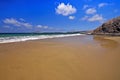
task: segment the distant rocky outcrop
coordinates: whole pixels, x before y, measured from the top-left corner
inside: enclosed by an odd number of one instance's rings
[[[107,23],[104,23],[99,27],[97,29],[93,30],[92,34],[98,35],[96,34],[100,35],[104,34],[105,35],[120,35],[120,17],[116,17],[118,18],[115,18],[106,22]]]

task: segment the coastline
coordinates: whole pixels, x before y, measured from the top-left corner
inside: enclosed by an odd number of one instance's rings
[[[119,80],[120,78],[119,74],[120,72],[120,68],[119,70],[120,64],[120,57],[119,59],[120,53],[119,55],[120,49],[120,44],[119,42],[120,38],[118,37],[104,37],[88,35],[84,35],[82,36],[66,37],[62,38],[46,39],[42,40],[38,40],[22,42],[0,44],[0,80],[89,80],[87,79],[96,80]]]
[[[69,37],[74,36],[82,35],[84,34],[76,33],[9,33],[11,34],[7,33],[3,33],[5,34],[0,34],[0,43],[6,43],[19,42],[27,41],[34,40],[48,39],[55,38]]]

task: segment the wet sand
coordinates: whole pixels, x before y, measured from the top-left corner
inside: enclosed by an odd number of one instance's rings
[[[113,37],[93,36],[77,36],[75,37],[60,38],[41,40],[31,41],[14,43],[0,44],[0,80],[120,80],[120,37]]]

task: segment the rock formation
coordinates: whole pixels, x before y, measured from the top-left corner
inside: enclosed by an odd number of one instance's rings
[[[120,35],[120,17],[116,17],[118,18],[115,18],[106,22],[107,23],[104,23],[99,27],[92,32],[92,34],[99,34],[103,35],[101,34],[110,35]]]

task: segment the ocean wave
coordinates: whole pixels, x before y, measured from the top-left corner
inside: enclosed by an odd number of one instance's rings
[[[0,43],[7,43],[18,42],[32,40],[43,39],[54,38],[67,37],[73,36],[84,35],[82,34],[62,34],[58,35],[43,35],[29,36],[18,36],[4,37],[0,37]]]

